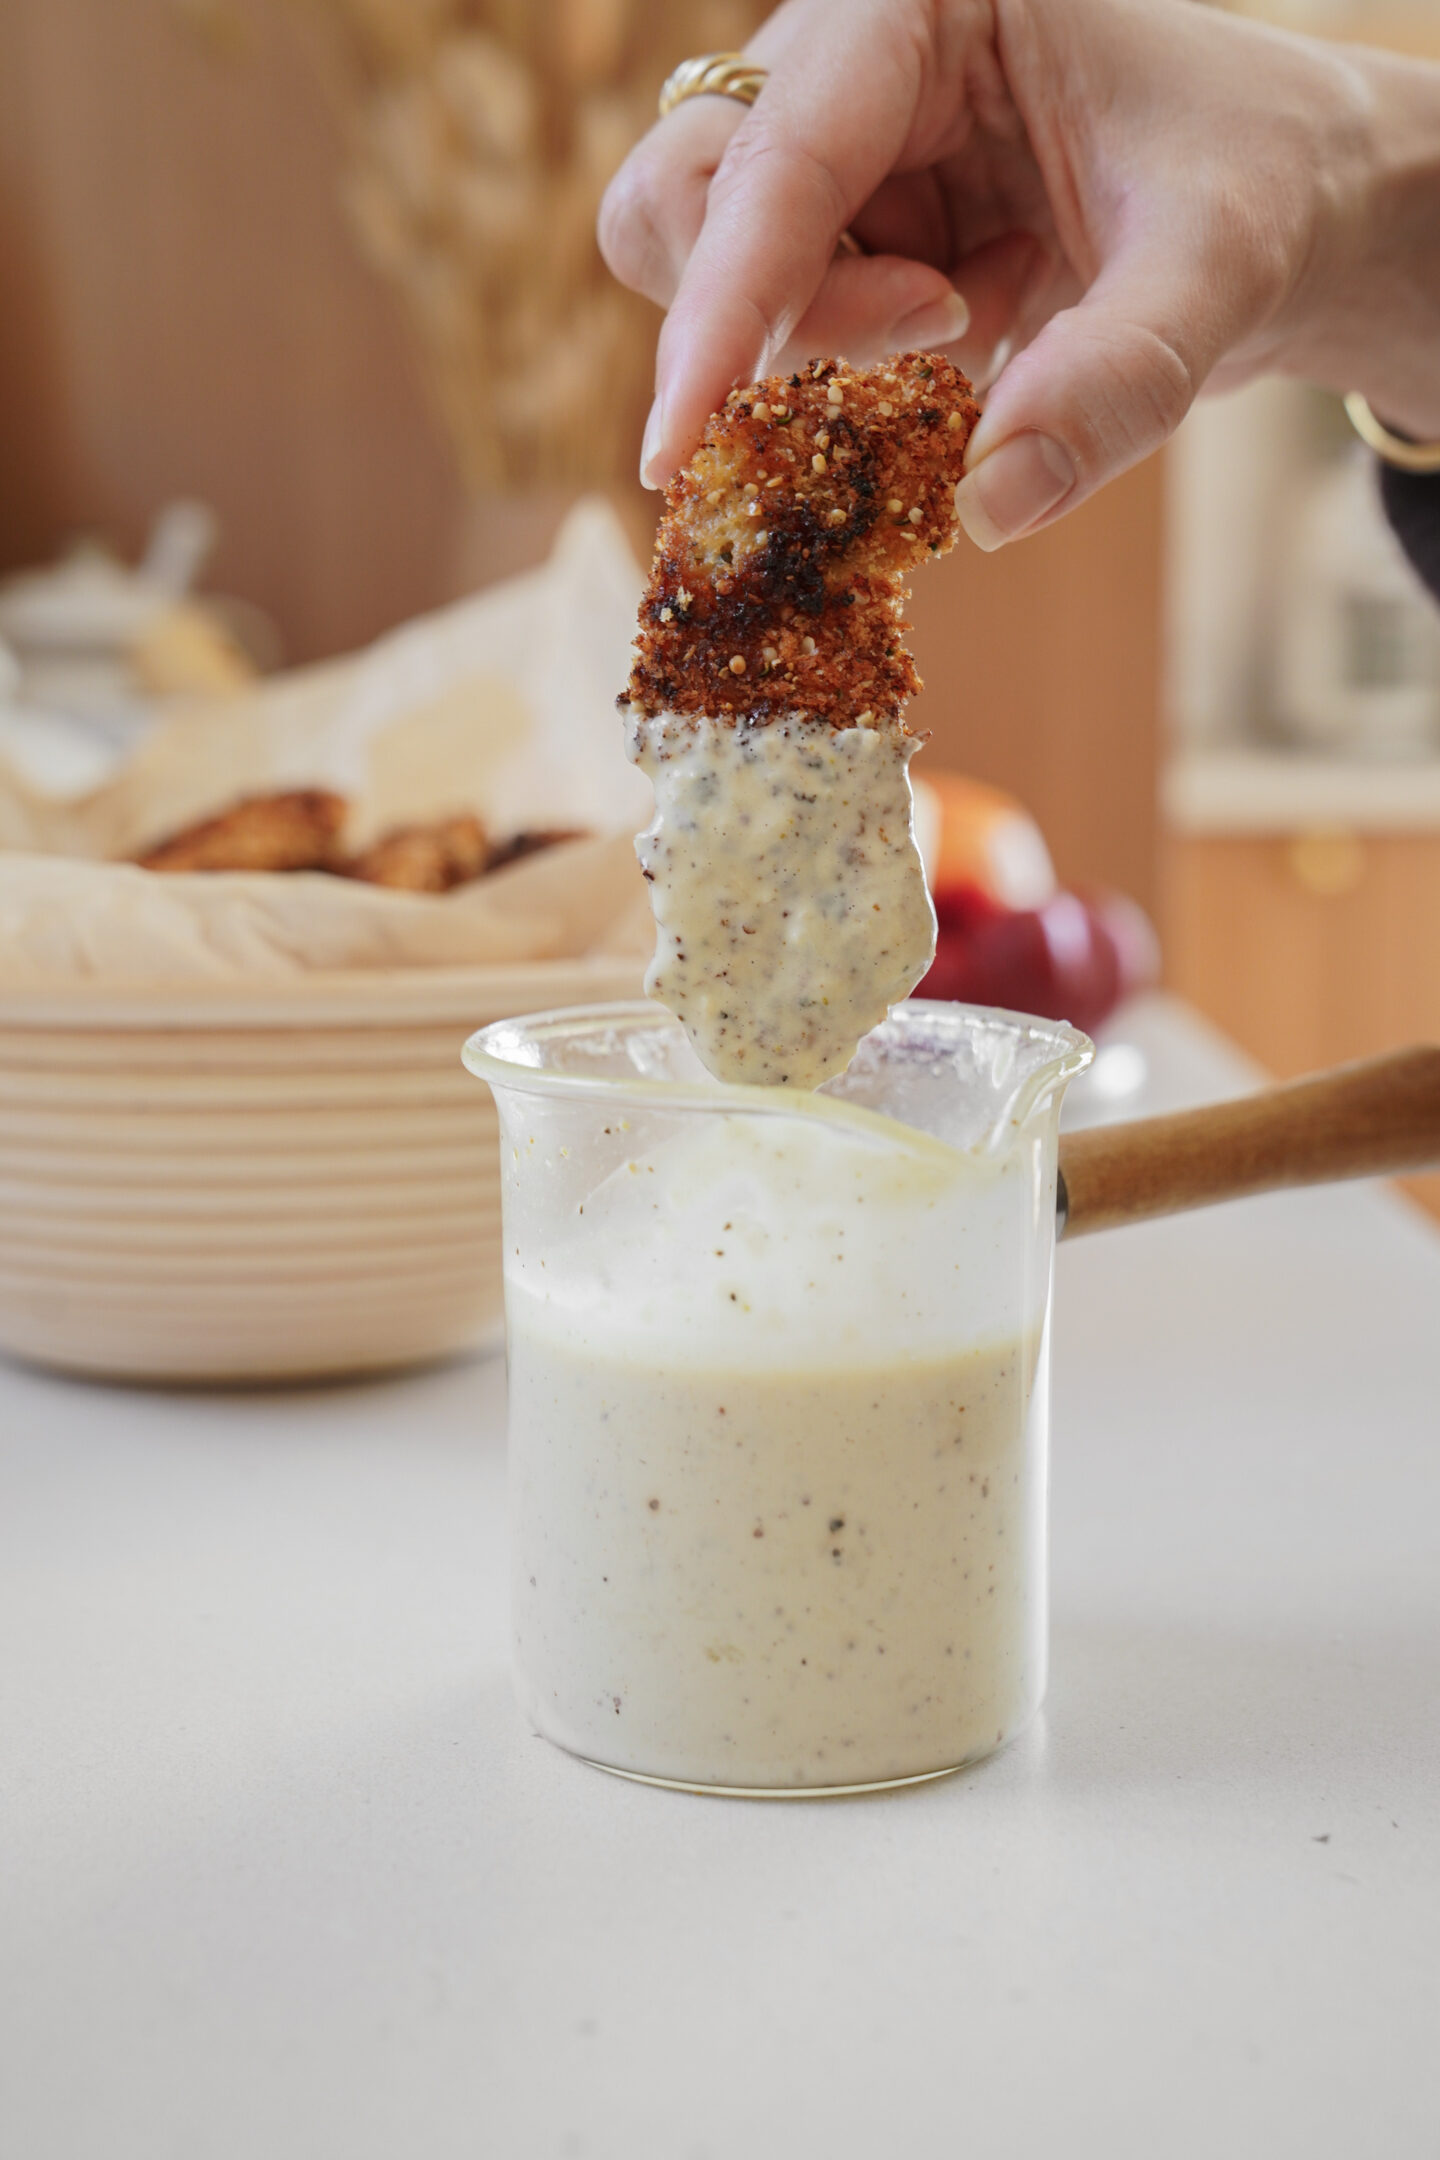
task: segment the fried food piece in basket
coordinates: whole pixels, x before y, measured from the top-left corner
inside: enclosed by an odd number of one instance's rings
[[[953,497],[979,411],[966,378],[944,357],[915,352],[862,371],[828,360],[733,391],[710,423],[695,457],[668,487],[628,690],[618,702],[648,716],[691,713],[760,720],[795,711],[839,725],[894,719],[921,684],[903,640],[904,579],[915,564],[948,551],[958,532]]]
[[[345,798],[327,790],[309,789],[244,798],[217,815],[190,825],[137,858],[142,867],[161,872],[218,871],[281,872],[334,869],[338,857],[340,834],[348,807]]]
[[[384,834],[344,867],[350,877],[392,889],[425,893],[441,893],[482,876],[493,864],[492,849],[480,821],[468,812],[427,824],[401,827]]]
[[[584,831],[577,829],[535,829],[516,832],[495,846],[488,867],[490,871],[499,870],[555,845],[587,837]]]

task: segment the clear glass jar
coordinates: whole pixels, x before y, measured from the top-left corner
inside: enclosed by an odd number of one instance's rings
[[[466,1045],[466,1065],[494,1089],[502,1135],[516,1681],[522,1705],[539,1732],[612,1772],[691,1788],[772,1795],[875,1788],[940,1775],[993,1751],[1030,1720],[1045,1689],[1047,1353],[1060,1096],[1092,1049],[1073,1028],[959,1006],[911,1002],[865,1040],[850,1071],[818,1093],[720,1086],[701,1071],[677,1023],[653,1005],[599,1007],[496,1024]]]

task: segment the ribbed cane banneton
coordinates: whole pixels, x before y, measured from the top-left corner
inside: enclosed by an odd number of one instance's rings
[[[67,1370],[156,1382],[275,1382],[370,1372],[432,1360],[498,1341],[501,1327],[498,1155],[494,1107],[459,1064],[463,1040],[486,1021],[549,1007],[637,994],[640,962],[582,959],[529,965],[311,977],[295,987],[167,995],[100,987],[0,998],[0,1352]]]

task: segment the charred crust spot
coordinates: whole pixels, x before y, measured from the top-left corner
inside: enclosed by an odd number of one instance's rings
[[[648,715],[702,713],[758,721],[798,710],[843,726],[867,709],[881,719],[896,718],[920,682],[903,640],[904,580],[914,562],[948,550],[957,535],[952,500],[978,410],[966,379],[943,357],[912,353],[863,372],[828,359],[735,391],[712,419],[696,456],[669,486],[640,622],[631,680],[619,703]],[[908,510],[898,523],[885,506],[898,497]],[[843,392],[838,405],[827,393],[832,382]]]

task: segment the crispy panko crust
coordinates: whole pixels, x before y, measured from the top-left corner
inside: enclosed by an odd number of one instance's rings
[[[914,352],[864,371],[827,360],[735,390],[710,423],[695,457],[668,487],[627,692],[617,701],[647,715],[695,713],[759,721],[795,711],[839,725],[896,718],[921,683],[903,640],[904,579],[914,563],[948,551],[957,536],[952,496],[979,411],[966,378],[942,356]]]
[[[311,789],[245,798],[219,814],[186,827],[137,859],[142,867],[161,872],[325,870],[335,868],[347,805],[343,797],[327,791]]]
[[[429,824],[404,827],[386,833],[346,865],[347,874],[358,880],[398,890],[417,892],[444,892],[482,876],[495,862],[483,825],[473,815],[461,814]]]

